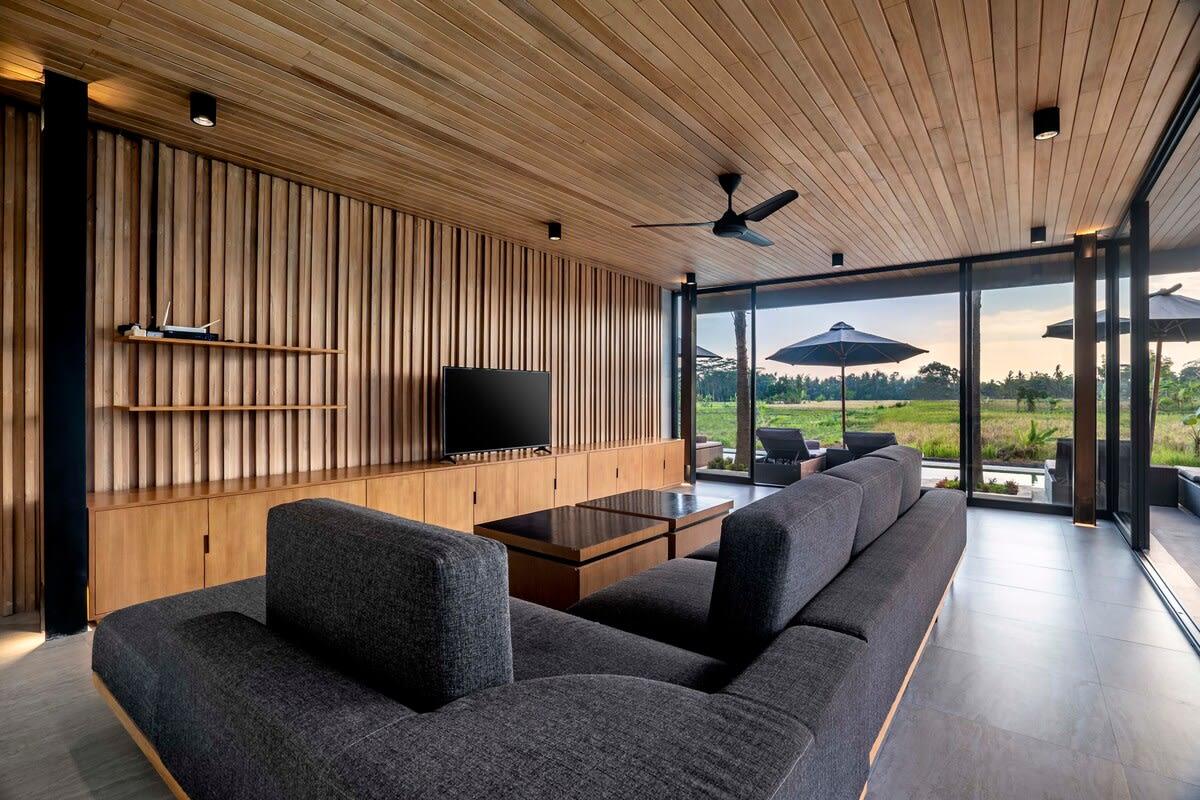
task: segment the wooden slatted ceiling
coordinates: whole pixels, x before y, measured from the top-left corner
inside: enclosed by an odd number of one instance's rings
[[[102,491],[435,458],[441,453],[438,407],[442,364],[551,370],[554,444],[560,446],[659,436],[661,288],[643,280],[144,140],[101,130],[92,136],[92,472],[92,488]],[[186,347],[140,347],[113,340],[115,324],[149,318],[152,292],[158,297],[160,316],[170,300],[173,320],[188,325],[220,318],[219,333],[233,340],[345,349],[340,356]],[[129,414],[118,405],[250,405],[345,403],[345,411],[296,411]],[[156,230],[158,286],[150,286],[150,226]],[[157,192],[157,218],[151,219],[151,192]],[[157,186],[151,178],[157,153]]]
[[[562,219],[567,235],[554,251],[597,260],[667,284],[694,270],[706,284],[826,271],[829,251],[844,251],[852,268],[1023,248],[1031,225],[1046,223],[1052,241],[1117,224],[1147,158],[1200,56],[1196,0],[803,0],[797,3],[700,0],[344,3],[231,0],[213,3],[1,0],[0,71],[12,79],[31,78],[44,66],[89,79],[96,119],[339,192],[542,246],[545,219]],[[802,197],[759,229],[778,242],[773,249],[714,239],[701,230],[630,231],[630,222],[712,218],[723,209],[713,176],[729,169],[747,174],[737,202],[744,208],[788,186]],[[220,97],[219,127],[205,132],[186,122],[186,95],[194,87]],[[1030,136],[1032,109],[1055,103],[1062,108],[1064,135],[1036,144]]]
[[[40,394],[40,322],[38,188],[38,120],[36,114],[0,104],[0,188],[3,204],[0,214],[0,381],[0,616],[37,609],[39,578],[40,429],[39,424]]]
[[[1151,250],[1159,251],[1200,246],[1200,115],[1192,121],[1150,194]],[[1200,271],[1200,262],[1192,267]]]

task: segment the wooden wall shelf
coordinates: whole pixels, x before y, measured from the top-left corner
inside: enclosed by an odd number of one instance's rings
[[[116,341],[135,344],[170,345],[264,351],[316,355],[339,355],[345,351],[339,349],[298,346],[266,344],[212,340],[181,339],[177,338],[137,337],[115,335]]]
[[[273,405],[113,405],[114,409],[135,413],[160,412],[233,412],[256,411],[289,411],[312,410],[342,410],[346,409],[346,404],[277,404]]]

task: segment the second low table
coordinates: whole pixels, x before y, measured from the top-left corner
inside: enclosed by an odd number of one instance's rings
[[[733,507],[733,500],[673,492],[645,490],[636,490],[578,503],[581,507],[663,522],[668,526],[669,559],[682,557],[708,544],[719,540],[723,519]]]

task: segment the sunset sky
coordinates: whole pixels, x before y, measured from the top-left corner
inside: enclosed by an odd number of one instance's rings
[[[900,299],[882,299],[758,311],[757,324],[759,368],[766,372],[791,375],[836,376],[838,369],[825,367],[794,367],[765,359],[782,347],[829,329],[835,322],[842,321],[867,332],[903,341],[931,351],[898,364],[880,364],[877,369],[913,376],[919,367],[934,360],[959,367],[958,322],[958,298],[956,293]],[[985,291],[982,300],[981,335],[981,375],[983,380],[1002,379],[1010,371],[1053,371],[1057,364],[1070,374],[1072,357],[1070,340],[1041,338],[1047,325],[1072,316],[1072,288],[1070,283]],[[733,324],[728,312],[698,316],[698,343],[722,356],[734,356]],[[1200,299],[1200,273],[1152,276],[1151,291],[1182,282],[1181,294]],[[1200,343],[1165,343],[1162,351],[1178,365],[1200,358]],[[1127,359],[1128,336],[1123,336],[1123,361]],[[871,371],[877,367],[848,369],[848,373]]]

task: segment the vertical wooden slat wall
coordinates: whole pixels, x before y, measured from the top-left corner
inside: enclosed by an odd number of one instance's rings
[[[0,282],[0,616],[37,609],[39,572],[40,407],[40,288],[39,224],[38,215],[39,131],[37,114],[0,103],[0,191],[4,199],[0,224],[0,257],[3,261]]]
[[[609,270],[106,130],[94,133],[93,276],[93,489],[99,491],[432,458],[440,455],[439,383],[442,364],[551,370],[553,386],[553,441],[558,446],[659,435],[659,287]],[[148,320],[152,294],[177,324],[198,324],[221,317],[217,330],[228,339],[343,348],[345,355],[330,357],[136,346],[113,341],[116,323]],[[131,399],[143,404],[345,403],[346,411],[130,414],[112,408]],[[149,249],[156,242],[158,284],[151,287]]]

